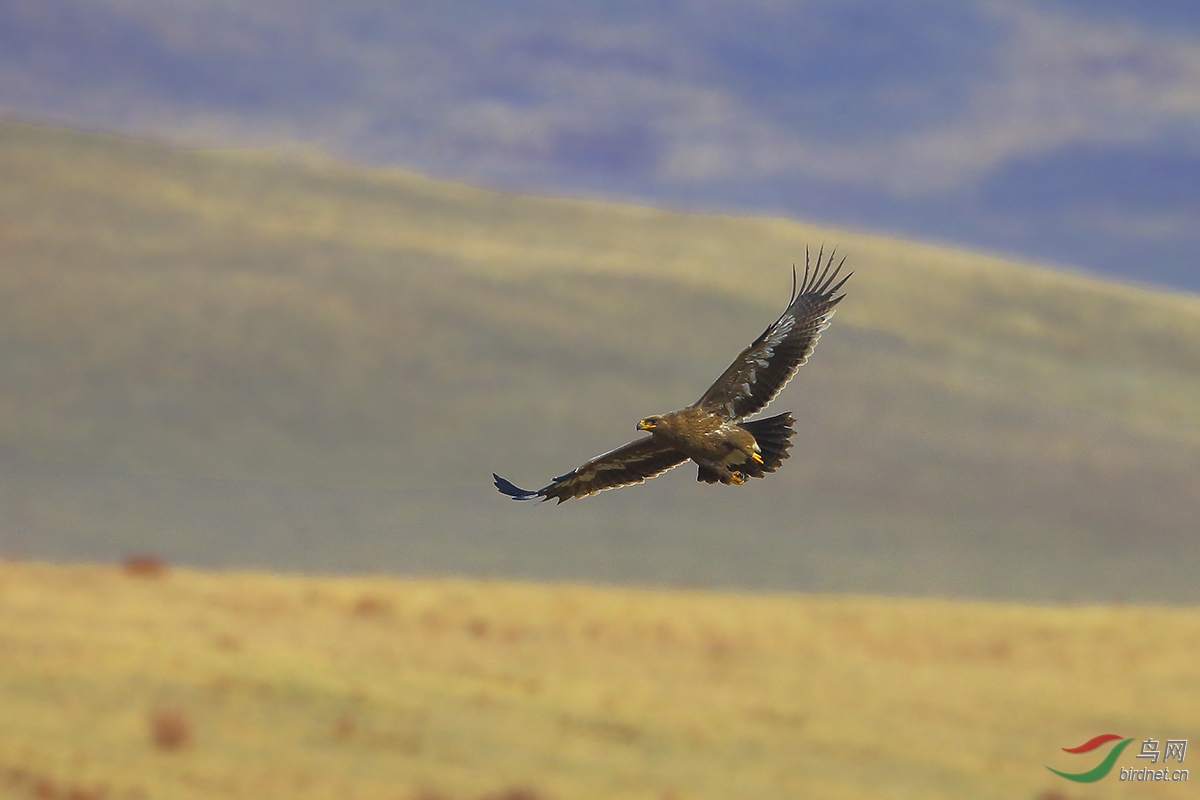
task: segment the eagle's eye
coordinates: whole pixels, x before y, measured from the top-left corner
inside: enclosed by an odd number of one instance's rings
[[[641,420],[638,424],[637,429],[641,431],[652,431],[661,420],[661,418],[657,416],[652,416]]]

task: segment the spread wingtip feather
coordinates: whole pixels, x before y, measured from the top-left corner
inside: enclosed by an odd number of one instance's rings
[[[493,472],[494,484],[499,491],[515,500],[531,500],[538,496],[537,492],[533,492],[522,489],[511,482]]]

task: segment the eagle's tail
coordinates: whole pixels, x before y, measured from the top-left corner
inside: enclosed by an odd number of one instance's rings
[[[795,432],[794,427],[795,420],[789,411],[773,417],[741,423],[741,427],[753,435],[761,450],[762,464],[748,462],[737,467],[751,477],[761,477],[767,473],[773,472],[780,466],[781,462],[789,457],[788,451],[792,445],[791,439]]]

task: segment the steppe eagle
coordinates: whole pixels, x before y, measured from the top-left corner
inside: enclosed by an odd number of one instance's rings
[[[845,258],[833,269],[834,250],[822,266],[823,247],[812,270],[806,249],[804,279],[797,288],[795,267],[791,300],[781,316],[747,347],[693,405],[668,413],[646,417],[637,423],[637,429],[651,434],[594,458],[536,491],[528,491],[493,473],[494,482],[500,492],[516,500],[555,499],[560,503],[569,499],[596,494],[603,490],[641,483],[690,459],[697,463],[699,482],[742,485],[748,477],[761,477],[776,470],[788,456],[795,423],[790,412],[764,419],[744,421],[770,403],[807,360],[845,294],[836,295],[851,275],[837,279]]]

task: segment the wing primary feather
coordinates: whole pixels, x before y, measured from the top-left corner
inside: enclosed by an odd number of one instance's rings
[[[500,492],[508,496],[514,500],[530,500],[538,497],[538,492],[521,489],[511,482],[495,473],[493,473],[493,477],[495,485]]]
[[[797,298],[810,290],[815,280],[819,273],[821,267],[823,256],[823,245],[818,254],[818,258],[812,268],[806,275],[805,280],[798,290]]]
[[[810,251],[808,245],[806,245],[805,252],[805,271],[804,280],[798,290],[795,290],[789,304],[794,303],[795,299],[804,291],[804,287],[808,284],[810,269]]]
[[[828,294],[832,295],[836,294],[855,272],[851,271],[828,289]],[[840,295],[831,299],[832,304],[836,304],[845,295]],[[838,268],[833,277],[838,277],[841,267],[840,263]]]
[[[833,257],[831,253],[831,258],[826,270],[827,276],[818,291],[819,294],[826,294],[830,291],[830,287],[837,277],[840,272],[841,267],[845,260],[844,258],[831,273],[829,269],[832,265]]]
[[[841,288],[855,272],[851,271],[839,281],[829,289],[829,293],[833,294],[840,290]],[[845,295],[844,294],[833,298],[832,297],[831,304],[835,304],[841,300]]]
[[[836,245],[831,252],[830,258],[826,260],[824,268],[819,277],[814,279],[814,287],[821,287],[813,289],[819,293],[823,293],[825,284],[826,284],[832,262],[836,254]],[[820,262],[818,259],[818,269],[820,269]]]
[[[823,257],[823,244],[819,250],[817,261],[815,264],[811,281],[806,286],[802,287],[801,294],[811,291],[816,284],[819,283]]]

